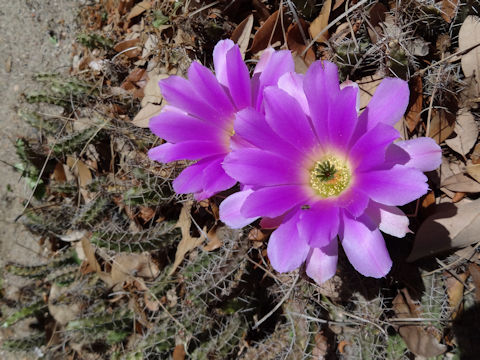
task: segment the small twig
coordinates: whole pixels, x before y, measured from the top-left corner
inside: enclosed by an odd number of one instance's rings
[[[196,10],[188,15],[190,17],[191,17],[205,10],[218,4],[220,2],[217,0]]]
[[[255,324],[252,328],[254,330],[257,328],[265,321],[276,312],[289,297],[291,293],[299,278],[299,274],[298,272],[290,288],[278,304],[268,313],[261,319],[257,322]]]

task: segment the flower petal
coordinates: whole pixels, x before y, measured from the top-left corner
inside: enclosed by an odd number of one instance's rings
[[[400,135],[397,130],[391,126],[381,123],[379,123],[372,129],[359,138],[352,147],[348,156],[356,163],[356,171],[363,172],[377,167],[385,162],[385,155],[387,147],[396,139],[401,136]]]
[[[167,143],[153,148],[148,151],[148,156],[155,161],[167,163],[168,162],[185,159],[186,160],[195,160],[215,155],[227,153],[225,147],[220,143],[201,141],[188,141],[175,144]]]
[[[442,160],[441,159],[442,154],[440,146],[431,138],[427,137],[422,137],[405,141],[400,141],[396,143],[387,150],[388,161],[399,162],[402,156],[401,152],[395,149],[395,146],[399,147],[409,155],[409,161],[403,162],[403,166],[415,168],[423,172],[436,170],[440,165]]]
[[[298,74],[294,72],[289,72],[284,74],[279,78],[278,83],[278,87],[286,92],[297,100],[305,114],[310,116],[310,111],[306,96],[303,90],[303,81],[304,77],[302,74]]]
[[[312,248],[307,258],[306,263],[306,272],[308,276],[314,280],[318,285],[323,283],[335,275],[337,266],[338,254],[338,243],[336,239],[335,239],[326,246],[322,248]]]
[[[260,222],[260,226],[265,229],[273,229],[278,227],[283,223],[285,216],[283,215],[273,218],[265,217],[263,217]]]
[[[354,218],[358,217],[363,214],[368,205],[369,201],[369,197],[363,192],[359,189],[358,185],[354,185],[340,195],[336,202],[338,207],[346,209]]]
[[[305,260],[309,252],[310,248],[305,240],[298,235],[297,226],[298,214],[293,214],[293,216],[287,221],[280,225],[280,227],[273,232],[268,243],[267,251],[270,262],[275,270],[281,273],[291,271],[298,268]]]
[[[358,89],[354,87],[346,87],[331,101],[328,116],[328,132],[330,143],[339,147],[342,148],[348,144],[355,127],[357,120],[357,113],[356,106]]]
[[[263,100],[264,89],[268,86],[276,86],[278,82],[280,77],[285,73],[294,71],[294,62],[290,51],[286,50],[276,51],[268,57],[268,62],[264,65],[261,73],[259,77],[258,86],[256,90],[255,95],[256,102],[255,107],[257,110],[261,110],[261,107]],[[257,69],[254,70],[257,72]]]
[[[300,184],[304,182],[300,176],[298,166],[284,158],[272,153],[258,149],[249,148],[232,151],[225,159],[223,166],[227,173],[238,181],[246,185],[258,185],[262,186],[279,185]]]
[[[237,192],[231,195],[224,200],[222,202],[219,207],[220,215],[220,220],[232,228],[237,229],[241,228],[255,221],[259,217],[247,218],[241,214],[240,210],[243,205],[246,198],[251,194],[254,190],[248,189],[246,190]]]
[[[237,181],[232,178],[226,174],[222,166],[223,156],[221,156],[204,168],[203,173],[202,180],[202,184],[204,191],[203,198],[197,198],[197,200],[202,200],[208,198],[221,191],[226,190],[230,188],[235,185]]]
[[[182,171],[172,183],[174,189],[176,193],[185,194],[189,193],[193,193],[202,191],[202,184],[201,179],[203,175],[203,171],[205,167],[209,165],[213,158],[207,158],[202,160],[201,160],[196,163],[189,166]]]
[[[341,242],[344,250],[350,262],[356,270],[365,276],[377,278],[383,277],[390,271],[392,264],[385,242],[379,230],[371,226],[371,223],[365,215],[355,220],[348,215],[344,213],[342,219],[342,225]]]
[[[230,49],[234,47],[235,45],[233,41],[229,39],[225,39],[218,42],[215,47],[213,53],[213,58],[216,77],[220,83],[226,87],[228,87],[227,64],[227,59],[226,55]]]
[[[222,117],[218,111],[212,106],[204,101],[202,97],[198,95],[190,82],[182,77],[176,76],[171,76],[166,79],[159,81],[159,85],[161,90],[162,95],[170,105],[178,108],[196,117],[210,121],[222,121]]]
[[[297,226],[300,237],[306,240],[311,247],[319,248],[327,245],[334,240],[338,233],[339,221],[339,209],[331,204],[326,204],[325,206],[317,205],[313,206],[309,209],[302,209],[300,215],[300,219]]]
[[[197,62],[192,62],[188,71],[188,79],[195,89],[198,95],[202,97],[207,104],[214,104],[216,109],[224,118],[226,122],[230,120],[232,114],[234,113],[235,109],[231,101],[225,92],[224,88],[220,84],[211,71]]]
[[[360,119],[360,123],[362,120],[367,123],[366,128],[367,131],[371,129],[380,122],[393,126],[396,122],[400,120],[405,112],[409,102],[409,92],[408,83],[400,79],[394,78],[384,78],[377,88],[367,107],[368,111],[361,114]]]
[[[328,138],[328,115],[332,100],[336,98],[340,92],[338,73],[338,69],[335,64],[327,61],[315,61],[309,68],[304,79],[304,90],[309,106],[313,126],[320,143],[324,143]]]
[[[226,66],[228,82],[228,87],[233,100],[237,108],[240,109],[251,105],[252,99],[250,77],[248,69],[242,58],[238,45],[234,45],[226,54]]]
[[[243,138],[256,147],[272,151],[278,155],[283,155],[290,159],[300,159],[306,156],[288,142],[279,137],[266,122],[264,116],[251,108],[246,108],[237,113],[234,124],[235,134]]]
[[[418,198],[426,193],[428,189],[427,179],[425,175],[418,170],[412,168],[408,168],[401,165],[395,165],[392,169],[367,172],[359,175],[361,185],[358,187],[363,191],[373,200],[386,205],[399,206],[404,205]]]
[[[394,206],[390,206],[381,204],[371,201],[366,211],[367,214],[371,219],[374,224],[379,224],[379,229],[385,233],[396,237],[401,238],[405,237],[406,233],[410,232],[408,227],[409,223],[408,217],[398,208]]]
[[[298,102],[284,91],[274,87],[267,87],[264,92],[265,106],[265,119],[270,126],[281,138],[295,146],[298,150],[309,151],[316,145],[317,141],[310,123]]]
[[[242,215],[249,218],[257,216],[265,216],[273,218],[278,216],[298,205],[308,201],[309,196],[305,194],[301,186],[295,185],[285,185],[281,186],[277,186],[261,188],[253,192],[245,201],[241,211]]]
[[[176,111],[162,111],[160,114],[150,119],[149,127],[152,132],[159,137],[171,142],[175,143],[183,141],[218,141],[223,130],[215,125]]]

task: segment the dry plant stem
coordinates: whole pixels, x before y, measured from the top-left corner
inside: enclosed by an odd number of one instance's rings
[[[322,324],[330,324],[334,325],[343,326],[360,325],[356,322],[340,322],[322,319],[307,315],[299,313],[293,312],[288,311],[287,314],[290,315],[298,316],[310,321],[315,322]]]
[[[308,40],[302,26],[301,25],[300,20],[297,13],[295,9],[295,7],[291,0],[287,0],[287,3],[289,8],[293,15],[294,19],[297,24],[304,43],[306,46],[308,42]]]
[[[355,44],[355,49],[358,50],[359,48],[359,46],[355,35],[351,21],[347,16],[347,21],[349,26],[352,38]],[[345,3],[345,13],[349,12],[348,11],[349,5],[349,0],[347,0]]]
[[[189,17],[192,17],[198,13],[199,13],[205,10],[218,4],[219,2],[218,0],[211,3],[200,8],[189,14]]]
[[[428,110],[427,119],[427,124],[425,137],[429,137],[429,133],[431,124],[431,117],[432,113],[433,105],[434,98],[437,90],[437,85],[439,81],[441,71],[437,71],[437,75],[435,81],[434,87],[432,92],[429,106]],[[443,59],[443,55],[442,53],[442,57]]]
[[[305,55],[309,48],[311,48],[320,37],[324,34],[339,21],[341,20],[357,9],[362,6],[370,0],[362,0],[362,1],[358,3],[340,15],[328,24],[322,31],[318,33],[315,37],[308,45],[301,54],[302,58]]]
[[[298,272],[290,288],[278,304],[268,313],[261,319],[257,322],[255,324],[252,328],[254,330],[257,328],[272,315],[276,312],[289,297],[299,278],[299,274]]]

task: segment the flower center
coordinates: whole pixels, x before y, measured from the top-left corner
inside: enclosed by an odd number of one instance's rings
[[[345,162],[338,159],[334,156],[325,156],[322,160],[315,162],[313,169],[310,172],[310,185],[321,197],[326,198],[339,195],[342,191],[346,189],[351,180],[351,171]]]

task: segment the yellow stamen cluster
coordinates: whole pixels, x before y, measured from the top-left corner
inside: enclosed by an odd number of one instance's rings
[[[310,185],[321,197],[325,198],[337,196],[344,190],[347,188],[351,180],[351,171],[345,162],[338,159],[337,157],[329,155],[323,158],[322,160],[315,162],[313,168],[310,172]]]

